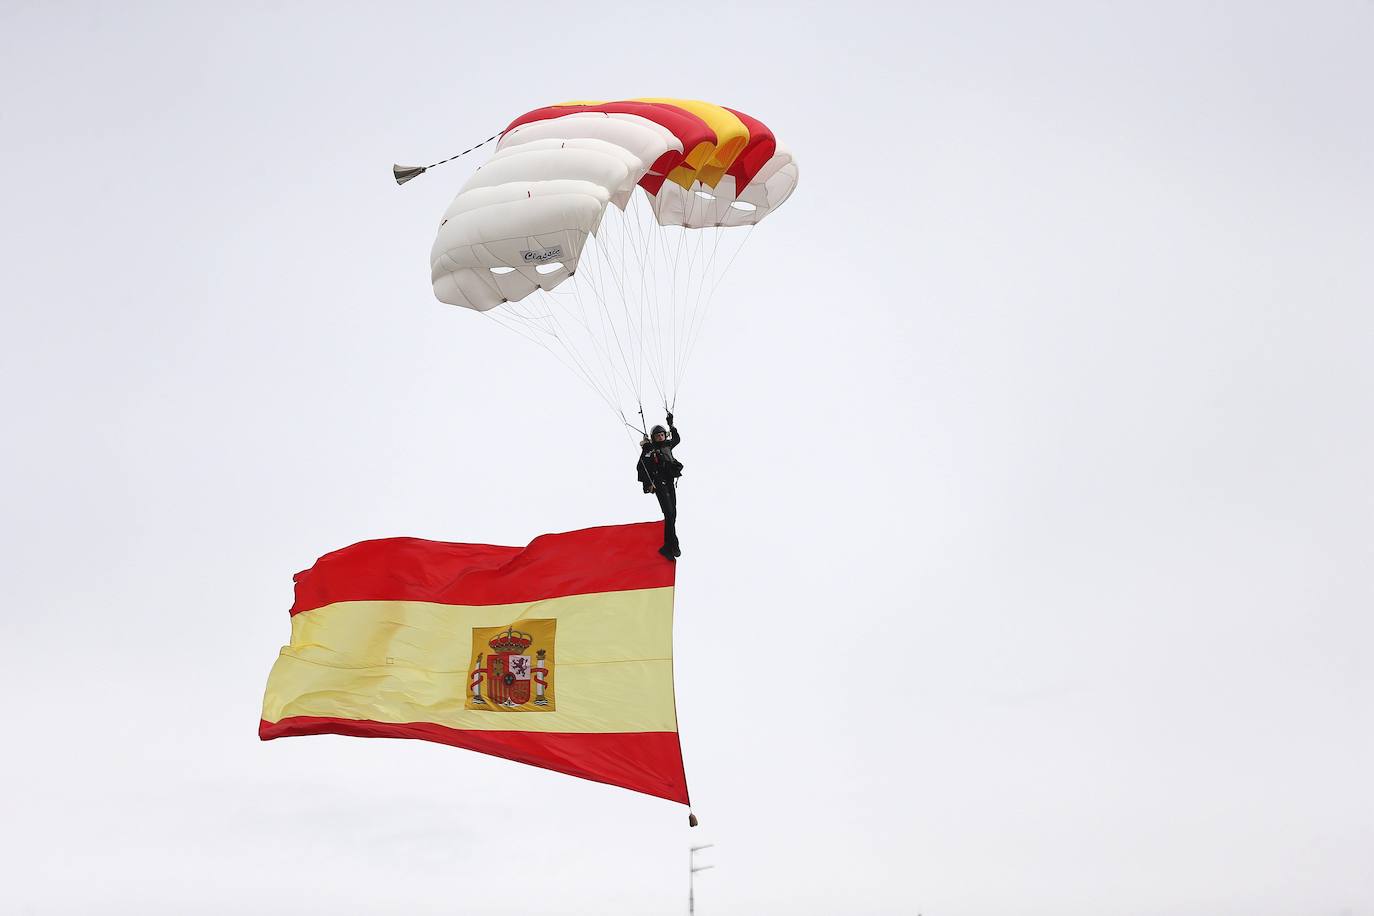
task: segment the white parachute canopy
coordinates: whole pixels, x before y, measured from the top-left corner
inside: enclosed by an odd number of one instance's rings
[[[686,188],[650,170],[666,158],[683,159],[683,144],[669,128],[637,114],[573,111],[568,114],[520,124],[503,133],[495,154],[473,174],[444,213],[431,254],[433,288],[440,301],[472,309],[547,348],[590,386],[627,425],[635,427],[641,408],[673,405],[717,286],[756,224],[783,203],[796,187],[798,171],[791,155],[779,147],[741,189],[732,175],[721,175],[711,187],[698,180]]]

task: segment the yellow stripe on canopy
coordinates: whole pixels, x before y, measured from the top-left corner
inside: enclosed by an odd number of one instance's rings
[[[693,178],[711,187],[716,185],[748,143],[750,135],[747,126],[735,115],[723,107],[699,100],[668,98],[641,98],[634,100],[671,105],[690,112],[705,121],[716,134],[716,143],[708,158],[701,162],[694,162],[690,155],[687,162],[695,168],[695,173],[688,176],[688,169],[682,166],[670,173],[669,178],[685,188],[690,188]]]

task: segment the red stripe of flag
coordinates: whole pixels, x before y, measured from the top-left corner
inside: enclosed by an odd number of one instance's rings
[[[404,537],[365,541],[325,555],[309,569],[297,574],[293,615],[344,600],[407,600],[459,605],[511,604],[564,596],[673,586],[675,566],[657,553],[664,532],[661,521],[599,527],[538,537],[525,547],[449,543]]]
[[[335,734],[360,737],[411,738],[441,743],[525,763],[593,781],[619,786],[679,803],[689,804],[678,735],[672,732],[614,733],[552,733],[453,729],[433,723],[410,723],[396,724],[336,718],[299,716],[272,723],[260,721],[259,735],[262,740],[299,735]]]

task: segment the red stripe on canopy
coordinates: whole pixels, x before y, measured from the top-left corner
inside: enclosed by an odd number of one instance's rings
[[[749,142],[734,161],[726,173],[735,179],[735,192],[737,197],[776,152],[776,138],[770,129],[760,121],[735,109],[725,108],[743,122],[749,131]]]
[[[657,194],[669,172],[680,165],[688,155],[701,143],[717,143],[717,134],[703,119],[688,111],[668,104],[630,101],[617,101],[591,105],[570,105],[548,106],[529,112],[513,120],[503,133],[530,122],[550,119],[581,112],[619,113],[637,115],[669,129],[682,142],[683,152],[669,150],[650,166],[650,171],[638,182],[651,194]]]

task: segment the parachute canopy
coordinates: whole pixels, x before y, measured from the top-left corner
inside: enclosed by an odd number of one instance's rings
[[[719,277],[720,229],[755,226],[787,200],[798,182],[797,164],[762,121],[733,109],[692,99],[645,98],[610,102],[576,101],[540,108],[515,118],[501,134],[495,153],[464,185],[445,213],[431,255],[433,290],[440,301],[486,313],[556,352],[619,412],[642,403],[646,378],[656,386],[665,404],[671,403]],[[512,307],[537,291],[552,292],[578,273],[598,237],[591,274],[568,298],[524,308]],[[608,234],[600,232],[610,204],[618,216]],[[685,230],[714,230],[710,237],[670,235]],[[643,215],[632,207],[637,196],[648,205]]]

